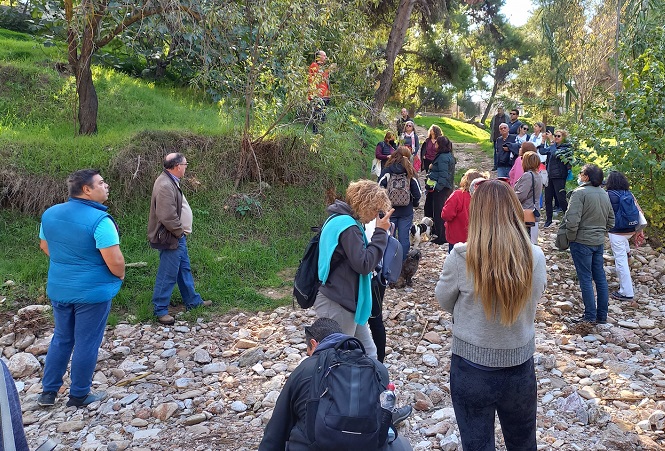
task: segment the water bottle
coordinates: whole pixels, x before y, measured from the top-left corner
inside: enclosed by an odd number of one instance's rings
[[[395,388],[394,383],[389,383],[386,390],[380,394],[380,401],[381,407],[391,412],[393,411],[396,403],[396,397],[394,392]]]
[[[388,410],[389,412],[393,412],[396,402],[396,396],[394,392],[395,388],[394,383],[389,383],[386,390],[380,394],[380,403],[382,408]],[[395,439],[395,431],[391,425],[388,430],[388,443],[392,443]]]

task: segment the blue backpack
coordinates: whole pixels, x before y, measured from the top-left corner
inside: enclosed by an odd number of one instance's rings
[[[615,223],[614,230],[626,232],[634,231],[639,222],[639,210],[636,205],[634,197],[630,191],[615,191],[608,191],[619,199],[619,205],[615,215]]]
[[[396,283],[401,273],[403,258],[403,251],[401,243],[390,234],[381,264],[381,282],[386,285],[392,283]]]

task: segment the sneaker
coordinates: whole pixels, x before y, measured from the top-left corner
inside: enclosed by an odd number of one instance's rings
[[[633,299],[633,297],[624,296],[617,291],[613,292],[611,294],[612,297],[618,300],[625,301],[632,301]]]
[[[44,392],[39,395],[37,402],[39,406],[46,407],[54,406],[56,397],[56,392]]]
[[[584,323],[593,325],[597,324],[595,320],[589,320],[582,316],[583,317],[575,318],[571,318],[570,321],[574,324],[579,324]]]
[[[106,392],[102,392],[94,393],[91,392],[87,395],[83,397],[75,397],[70,394],[69,400],[65,406],[69,407],[73,406],[78,407],[86,406],[94,402],[104,400],[107,396]]]
[[[552,224],[552,220],[546,220],[545,224],[544,222],[544,227],[546,228],[551,226]]]
[[[396,426],[410,416],[412,412],[412,408],[409,404],[400,408],[394,408],[392,415],[392,422],[394,426]]]
[[[175,322],[175,318],[168,314],[165,315],[159,316],[158,315],[157,320],[158,322],[163,325],[173,325]]]
[[[607,318],[601,319],[602,318],[597,318],[596,320],[596,324],[603,325],[603,324],[607,324]]]

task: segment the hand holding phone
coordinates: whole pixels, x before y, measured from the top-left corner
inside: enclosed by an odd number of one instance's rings
[[[389,230],[391,225],[390,221],[390,217],[394,211],[394,208],[392,208],[387,212],[379,211],[377,215],[376,222],[376,227],[381,228],[385,230]]]

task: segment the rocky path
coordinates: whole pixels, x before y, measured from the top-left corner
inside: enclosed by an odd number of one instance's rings
[[[283,307],[270,312],[229,314],[194,323],[177,322],[175,326],[165,327],[154,324],[122,324],[107,330],[92,388],[109,392],[109,399],[82,409],[65,408],[66,392],[59,396],[55,409],[39,409],[35,399],[41,390],[40,377],[51,328],[44,322],[40,306],[32,306],[2,319],[0,326],[0,345],[15,377],[21,395],[26,433],[33,448],[50,436],[61,443],[60,449],[101,450],[255,450],[284,381],[305,355],[303,325],[313,322],[313,312]],[[610,300],[609,324],[588,328],[571,326],[567,318],[581,316],[581,299],[569,253],[553,250],[555,227],[541,231],[541,244],[547,258],[548,286],[537,312],[535,361],[539,388],[538,445],[543,450],[656,450],[665,447],[665,367],[661,353],[665,352],[665,275],[665,257],[646,246],[633,251],[631,262],[636,288],[636,302],[632,305]],[[443,247],[421,243],[423,257],[412,288],[387,290],[384,315],[388,334],[387,367],[397,387],[399,404],[413,403],[415,413],[399,428],[417,450],[461,450],[449,393],[449,369],[452,317],[440,310],[432,294],[446,254]],[[487,170],[492,161],[476,148],[455,146],[458,168],[476,167]],[[605,268],[612,288],[617,286],[609,250]],[[498,432],[498,449],[505,449]]]

